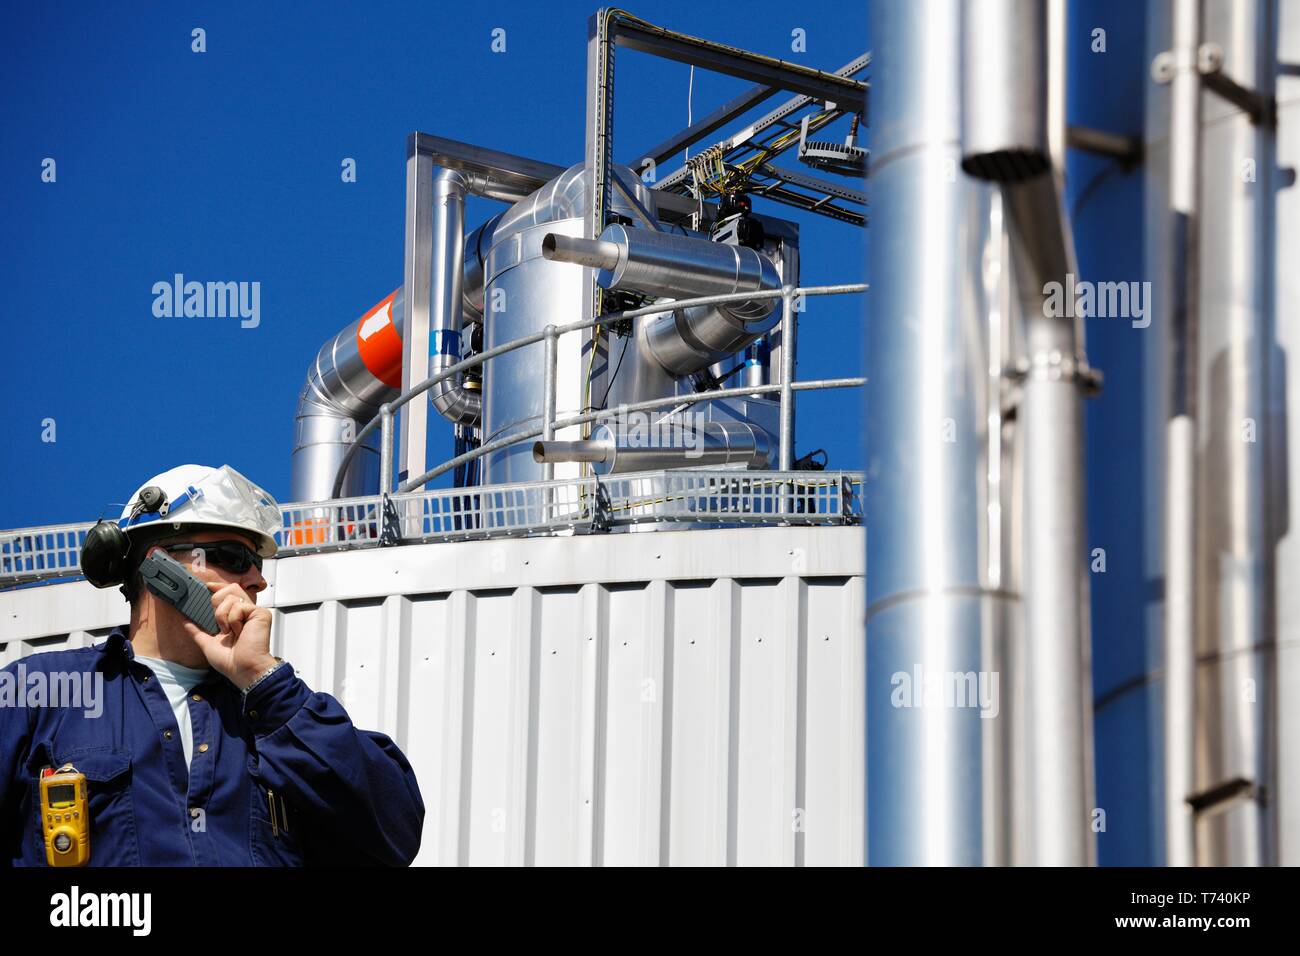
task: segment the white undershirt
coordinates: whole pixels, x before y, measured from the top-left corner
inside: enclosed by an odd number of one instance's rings
[[[148,666],[155,673],[172,709],[180,731],[184,755],[188,768],[191,763],[193,748],[193,732],[187,700],[190,690],[208,677],[211,672],[209,668],[192,668],[170,661],[138,655],[134,659]]]

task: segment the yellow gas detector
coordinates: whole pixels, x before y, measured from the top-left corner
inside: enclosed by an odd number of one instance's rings
[[[45,840],[47,862],[52,867],[83,866],[90,858],[89,819],[86,777],[71,764],[65,764],[56,771],[46,768],[40,779],[42,829]]]

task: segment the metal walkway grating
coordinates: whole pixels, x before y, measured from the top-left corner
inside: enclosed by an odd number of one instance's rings
[[[283,556],[364,547],[566,532],[583,533],[608,531],[646,523],[666,523],[686,527],[733,527],[743,525],[780,525],[853,524],[861,521],[860,492],[862,473],[845,471],[795,471],[673,470],[456,489],[441,489],[409,494],[342,499],[323,503],[299,503],[282,505],[283,527],[276,537]],[[78,577],[80,546],[93,522],[0,531],[0,587]]]

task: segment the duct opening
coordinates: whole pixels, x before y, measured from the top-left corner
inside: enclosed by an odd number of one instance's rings
[[[965,156],[960,163],[964,172],[977,178],[1002,183],[1019,183],[1038,177],[1050,169],[1050,160],[1046,154],[1035,149],[1012,148]]]

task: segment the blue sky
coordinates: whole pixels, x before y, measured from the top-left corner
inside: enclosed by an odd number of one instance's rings
[[[484,3],[453,6],[375,0],[366,4],[314,3],[132,4],[76,4],[10,5],[0,15],[0,236],[0,319],[9,366],[0,461],[0,528],[92,520],[152,475],[183,462],[230,463],[287,501],[295,406],[308,364],[323,341],[401,283],[405,137],[414,129],[566,165],[582,158],[586,24],[594,2]],[[1141,354],[1155,339],[1135,336],[1125,323],[1089,322],[1089,357],[1107,376],[1106,390],[1089,404],[1089,543],[1108,549],[1110,572],[1092,576],[1095,694],[1101,698],[1147,672],[1139,615],[1149,590],[1142,563]],[[869,47],[866,4],[755,1],[734,7],[660,1],[631,11],[661,25],[822,68],[836,68]],[[1141,9],[1119,0],[1072,5],[1071,120],[1119,132],[1140,134],[1147,76]],[[1101,851],[1105,862],[1148,860],[1154,838],[1139,807],[1156,774],[1145,731],[1147,690],[1141,682],[1098,712],[1098,793],[1103,806],[1119,807]],[[688,67],[622,51],[616,87],[616,156],[623,160],[686,124]],[[1134,280],[1141,275],[1141,172],[1115,175],[1077,213],[1075,238],[1084,277]],[[861,297],[816,300],[803,317],[799,377],[851,376],[861,371]],[[179,273],[200,281],[259,281],[262,321],[252,330],[233,319],[156,318],[152,286]],[[864,281],[864,230],[758,202],[755,207],[802,223],[803,284]],[[832,467],[862,467],[860,397],[850,391],[800,397],[798,453],[827,448]],[[697,71],[693,99],[697,118],[747,84]],[[1072,152],[1067,178],[1070,206],[1105,163]],[[451,434],[434,418],[433,454],[451,456]],[[1108,31],[1109,52],[1091,55],[1086,36],[1099,25]],[[500,206],[473,199],[467,221],[474,226]],[[340,181],[343,158],[357,160],[357,182]],[[206,53],[191,52],[191,29],[206,30]],[[790,51],[795,27],[807,31],[807,53]],[[57,182],[41,182],[42,160],[56,160]],[[494,28],[506,30],[506,53],[490,51]],[[41,440],[52,418],[56,441]]]
[[[91,520],[150,476],[180,463],[232,464],[287,501],[295,405],[309,363],[323,341],[401,283],[405,138],[415,129],[566,165],[582,158],[586,23],[594,3],[494,3],[445,5],[381,3],[66,4],[7,6],[0,22],[0,89],[5,100],[0,135],[2,323],[10,366],[0,473],[0,528]],[[867,48],[865,5],[755,3],[725,17],[699,3],[659,3],[632,11],[658,24],[823,68],[836,68]],[[625,51],[618,61],[616,155],[625,158],[686,124],[688,67]],[[860,370],[861,301],[821,299],[810,306],[800,347],[800,378],[852,375]],[[243,329],[237,319],[155,318],[152,287],[178,273],[195,280],[260,282],[260,325]],[[804,284],[863,280],[863,230],[759,202],[758,207],[803,223]],[[860,467],[858,397],[854,392],[800,398],[799,452],[826,447],[833,467]],[[747,84],[697,70],[693,98],[697,118]],[[450,430],[435,422],[432,448],[440,460],[452,454]],[[474,225],[500,206],[475,199],[466,220]],[[791,52],[791,30],[807,30],[807,53]],[[344,157],[357,160],[357,182],[340,181]],[[206,30],[206,53],[191,52],[191,29]],[[496,27],[506,30],[506,53],[489,49]],[[56,182],[41,182],[42,162],[55,159]]]

